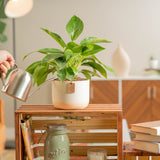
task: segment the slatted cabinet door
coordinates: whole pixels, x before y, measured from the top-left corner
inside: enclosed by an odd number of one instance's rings
[[[123,87],[122,94],[123,112],[124,118],[126,118],[130,128],[130,124],[138,123],[142,122],[151,121],[152,119],[152,101],[152,97],[151,93],[152,85],[151,81],[144,81],[138,80],[132,81],[128,80],[124,80],[122,83],[122,89]]]
[[[118,102],[118,81],[116,80],[93,80],[95,81],[91,81],[90,94],[90,103],[93,104],[117,104]]]

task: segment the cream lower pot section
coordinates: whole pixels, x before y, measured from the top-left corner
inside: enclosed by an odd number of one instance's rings
[[[89,102],[89,90],[90,82],[89,80],[73,81],[74,87],[74,92],[72,93],[68,93],[68,85],[72,82],[68,81],[62,82],[58,80],[54,80],[53,82],[52,80],[52,98],[53,104],[54,104],[56,108],[65,109],[82,109],[88,106]]]

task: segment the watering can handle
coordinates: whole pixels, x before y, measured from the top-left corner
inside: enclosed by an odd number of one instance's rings
[[[2,70],[0,68],[0,76],[3,86],[5,86],[5,82],[3,77],[2,76]],[[15,62],[14,66],[17,68],[18,68],[17,64]]]
[[[50,80],[55,80],[57,78],[51,78],[47,80],[42,84],[42,85],[32,91],[28,96],[29,98],[31,96],[36,92],[42,87],[48,85],[48,82],[52,81]]]
[[[0,76],[3,86],[5,86],[5,82],[3,77],[2,76],[2,70],[0,68]],[[15,67],[18,68],[17,64],[14,64]]]

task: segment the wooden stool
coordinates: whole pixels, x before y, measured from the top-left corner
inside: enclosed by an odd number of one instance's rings
[[[133,149],[133,142],[128,142],[124,143],[124,151],[123,149],[124,160],[160,160],[160,154],[153,153],[149,152],[142,151]]]

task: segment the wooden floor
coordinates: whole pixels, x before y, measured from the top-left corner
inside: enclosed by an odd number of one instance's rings
[[[15,157],[15,150],[5,150],[1,156],[0,155],[0,160],[16,160]],[[41,159],[42,160],[44,160],[43,156]]]
[[[0,160],[15,160],[15,150],[5,150],[2,155],[1,157],[0,155]]]

